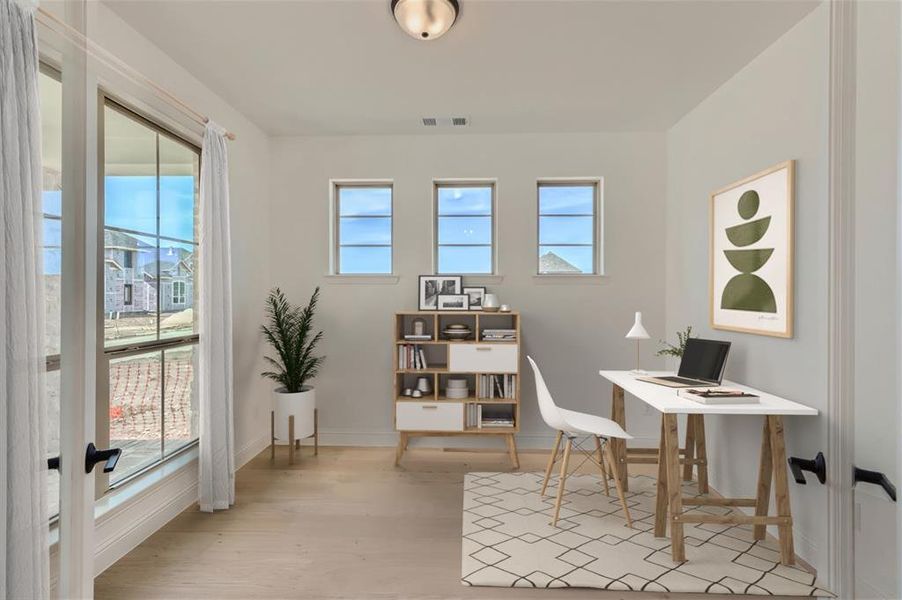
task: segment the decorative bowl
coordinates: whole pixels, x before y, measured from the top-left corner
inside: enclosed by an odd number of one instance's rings
[[[447,329],[442,332],[444,336],[448,339],[455,339],[459,340],[466,339],[470,337],[472,333],[470,330],[447,330]]]

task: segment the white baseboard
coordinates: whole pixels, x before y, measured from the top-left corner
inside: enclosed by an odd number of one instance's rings
[[[395,447],[398,442],[398,433],[393,431],[386,432],[339,430],[324,430],[319,433],[319,445],[324,446],[369,447]],[[412,438],[409,447],[434,448],[450,447],[461,448],[481,448],[497,446],[504,449],[504,443],[501,438],[493,439],[475,435],[471,436],[450,436],[446,437],[434,436]],[[539,433],[523,432],[516,434],[517,448],[528,449],[550,449],[554,442],[554,432],[548,429],[548,433]],[[629,446],[654,447],[658,445],[658,437],[635,437],[629,442]],[[313,440],[309,438],[301,440],[301,445],[313,445]]]
[[[95,578],[105,570],[183,511],[189,508],[197,501],[198,487],[197,462],[196,458],[186,463],[180,470],[164,478],[160,482],[134,497],[124,501],[119,508],[97,519],[95,527]]]
[[[195,454],[184,459],[181,464],[143,487],[135,483],[133,492],[117,502],[95,520],[95,578],[182,512],[195,504],[198,499],[198,468]],[[269,435],[265,434],[251,440],[235,452],[236,470],[243,466],[269,445]]]

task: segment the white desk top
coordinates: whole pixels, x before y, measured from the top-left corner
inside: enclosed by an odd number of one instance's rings
[[[787,415],[814,416],[818,414],[818,410],[753,388],[725,380],[721,384],[726,387],[736,388],[759,395],[760,403],[716,405],[706,405],[678,396],[677,389],[638,380],[637,375],[629,371],[616,371],[600,370],[600,375],[651,406],[662,413],[685,414],[763,415]],[[673,375],[673,372],[650,372],[641,376]]]

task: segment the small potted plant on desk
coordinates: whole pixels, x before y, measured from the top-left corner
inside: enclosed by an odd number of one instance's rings
[[[658,356],[668,356],[676,358],[681,358],[685,350],[686,344],[692,335],[692,326],[688,326],[685,330],[677,333],[678,343],[673,345],[665,340],[660,340],[660,342],[664,347],[658,350],[656,354]]]
[[[289,302],[278,286],[271,291],[266,303],[267,323],[260,328],[275,353],[274,357],[264,356],[272,369],[261,374],[279,384],[273,392],[272,437],[271,455],[274,459],[276,439],[289,445],[289,462],[293,464],[295,448],[300,439],[314,436],[315,449],[318,453],[318,435],[315,389],[306,383],[317,375],[325,357],[315,355],[315,349],[324,332],[313,333],[313,319],[319,295],[319,287],[315,290],[306,307],[296,307]]]

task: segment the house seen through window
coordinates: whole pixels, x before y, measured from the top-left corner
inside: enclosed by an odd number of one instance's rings
[[[107,423],[111,447],[123,448],[123,454],[111,480],[112,486],[197,440],[198,420],[195,381],[198,310],[196,280],[200,149],[119,104],[106,99],[103,116],[104,185],[103,190],[104,228],[104,363],[108,368],[108,395],[96,410]]]
[[[539,182],[538,187],[538,274],[595,274],[599,272],[598,259],[598,182],[558,182]]]

